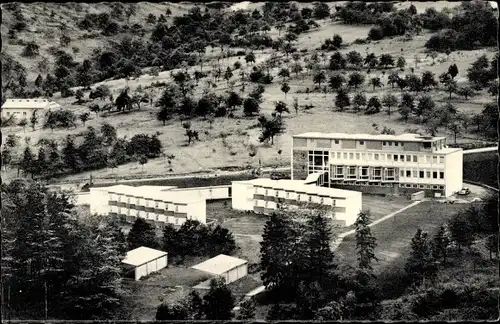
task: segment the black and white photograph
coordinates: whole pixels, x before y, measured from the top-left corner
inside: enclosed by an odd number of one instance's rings
[[[5,2],[1,4],[1,313],[2,323],[43,322],[255,322],[291,321],[340,322],[494,321],[500,319],[499,207],[498,4],[493,1],[413,1],[123,2]]]

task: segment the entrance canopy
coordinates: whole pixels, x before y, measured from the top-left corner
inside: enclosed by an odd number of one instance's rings
[[[320,178],[324,173],[325,172],[316,172],[318,173],[313,173],[309,174],[304,182],[306,184],[316,184]]]

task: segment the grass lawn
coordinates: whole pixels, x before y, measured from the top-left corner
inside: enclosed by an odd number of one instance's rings
[[[153,320],[156,313],[156,308],[163,302],[174,302],[180,300],[190,292],[192,286],[209,278],[207,274],[194,269],[181,267],[169,267],[162,270],[138,281],[126,280],[124,284],[126,293],[124,303],[131,320]]]
[[[459,211],[469,206],[466,204],[456,204],[452,205],[428,201],[412,207],[397,215],[393,218],[380,223],[372,227],[372,233],[377,240],[378,245],[375,251],[376,257],[380,260],[374,263],[374,268],[379,277],[380,282],[382,286],[382,291],[393,294],[400,293],[406,288],[402,285],[398,285],[397,273],[401,273],[410,249],[410,242],[416,231],[419,228],[433,235],[434,231],[450,217]],[[345,238],[336,251],[340,264],[355,266],[357,261],[357,257],[355,249],[355,239],[354,235],[350,235]]]
[[[363,194],[362,199],[362,210],[370,210],[370,218],[372,222],[378,219],[396,211],[410,204],[412,202],[404,197],[394,197],[390,198],[382,196],[377,195],[373,195]]]
[[[260,287],[262,285],[262,281],[260,279],[250,275],[248,275],[236,281],[229,284],[228,285],[228,286],[236,297],[242,297],[242,296],[256,288]]]

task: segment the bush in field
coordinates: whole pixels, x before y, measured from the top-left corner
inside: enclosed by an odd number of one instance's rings
[[[53,130],[53,129],[58,128],[65,128],[76,127],[76,116],[71,110],[65,109],[60,109],[62,110],[48,111],[45,116],[45,121],[43,127],[45,129],[49,128]]]

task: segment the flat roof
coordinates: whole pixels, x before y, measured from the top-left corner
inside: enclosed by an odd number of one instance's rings
[[[205,261],[192,267],[194,269],[199,270],[210,273],[216,275],[220,275],[224,273],[248,262],[249,261],[222,254],[220,255]]]
[[[393,135],[381,134],[377,135],[369,134],[360,134],[336,133],[306,132],[308,133],[303,133],[291,136],[293,137],[302,138],[334,139],[342,139],[363,140],[396,141],[419,142],[424,142],[437,140],[446,139],[446,137],[438,137],[424,136],[417,134],[406,133],[399,135]]]
[[[336,197],[342,198],[347,197],[360,195],[362,192],[357,191],[323,187],[316,186],[315,184],[307,184],[302,180],[288,180],[290,179],[273,180],[266,178],[258,178],[258,179],[238,181],[233,182],[249,183],[255,185],[266,187],[270,187],[272,189],[290,190],[298,192],[299,191],[308,194],[313,194],[335,198]]]
[[[436,153],[442,153],[447,154],[452,153],[458,151],[463,151],[463,149],[461,148],[454,148],[447,147],[434,151]]]
[[[169,253],[162,251],[142,246],[126,253],[126,258],[121,262],[127,264],[134,266],[139,266],[148,262],[164,256]]]
[[[110,193],[112,193],[133,196],[135,197],[154,200],[167,201],[178,203],[188,203],[200,201],[201,199],[195,196],[190,195],[186,195],[181,192],[171,191],[169,190],[177,187],[173,186],[138,186],[138,187],[122,185],[116,185],[118,186],[108,187],[105,189]]]
[[[61,107],[58,103],[42,98],[36,98],[32,99],[7,99],[5,103],[1,106],[2,109],[21,109],[19,108],[28,109],[44,109],[53,107],[54,108]]]

